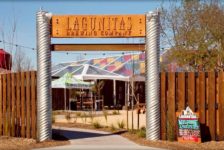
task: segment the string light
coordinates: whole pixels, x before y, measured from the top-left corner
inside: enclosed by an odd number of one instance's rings
[[[74,52],[58,51],[54,51],[54,53],[65,53],[67,55],[82,55],[86,56],[89,55],[87,56],[91,55],[89,56],[94,55],[99,55],[97,56],[101,55],[105,56],[106,55],[122,55],[129,54],[133,54],[133,52],[113,52],[109,53],[111,52],[97,53],[93,53],[89,52],[91,53],[81,52]],[[20,44],[16,44],[9,42],[3,41],[5,40],[0,40],[0,44],[1,43],[9,45],[16,47],[19,47],[34,51],[38,50],[37,49],[32,47],[25,46]],[[136,52],[136,54],[140,53],[141,52]],[[143,50],[142,53],[144,52]]]

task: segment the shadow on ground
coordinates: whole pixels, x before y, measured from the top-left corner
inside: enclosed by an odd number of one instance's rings
[[[108,136],[113,135],[110,133],[106,134],[94,133],[86,131],[87,132],[79,131],[73,131],[61,129],[54,129],[52,130],[53,138],[54,139],[54,135],[56,135],[56,137],[60,137],[54,140],[58,140],[61,138],[61,140],[69,140],[76,139],[91,138],[95,137]]]

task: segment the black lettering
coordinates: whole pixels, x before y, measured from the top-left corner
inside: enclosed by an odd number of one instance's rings
[[[91,30],[95,30],[96,26],[96,17],[92,18],[91,16]]]
[[[120,30],[125,30],[125,23],[123,17],[122,18],[120,24]]]
[[[128,25],[127,29],[130,30],[132,29],[132,22],[131,17],[128,17]]]
[[[83,30],[87,30],[87,19],[88,18],[84,17],[82,19],[82,28]]]
[[[101,31],[102,30],[103,31],[104,30],[104,26],[105,18],[103,17],[104,18],[100,18],[99,23],[99,30]]]
[[[79,30],[79,25],[78,18],[75,18],[74,26],[74,30]]]

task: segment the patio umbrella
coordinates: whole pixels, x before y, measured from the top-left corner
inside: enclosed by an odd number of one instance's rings
[[[63,88],[64,90],[65,109],[66,111],[66,89],[91,89],[94,83],[92,82],[86,82],[78,79],[71,75],[73,74],[70,73],[66,73],[65,75],[60,78],[53,81],[52,82],[52,88]]]

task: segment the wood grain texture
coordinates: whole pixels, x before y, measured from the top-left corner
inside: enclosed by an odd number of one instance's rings
[[[73,37],[80,38],[113,38],[134,37],[144,37],[145,35],[145,19],[146,19],[145,15],[55,15],[53,16],[52,17],[52,33],[51,37],[58,38],[75,38]]]

